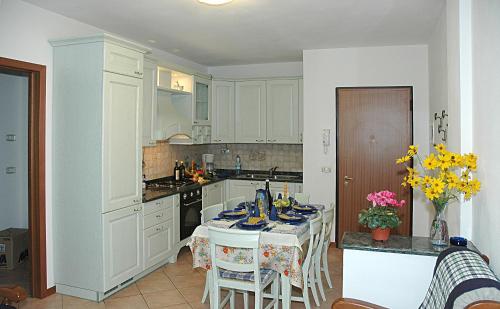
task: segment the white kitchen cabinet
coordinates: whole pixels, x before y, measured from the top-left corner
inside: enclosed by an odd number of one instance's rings
[[[235,143],[235,103],[234,99],[235,91],[235,82],[219,81],[212,81],[212,143]]]
[[[298,127],[299,137],[299,144],[302,144],[303,142],[304,121],[304,102],[303,79],[299,79],[299,101],[298,99],[299,105],[299,113],[298,111],[299,119]]]
[[[193,125],[192,136],[193,144],[209,144],[211,140],[211,126],[199,125]]]
[[[157,107],[157,91],[156,87],[157,83],[157,66],[154,61],[146,58],[144,61],[143,93],[143,118],[142,122],[143,126],[142,133],[142,142],[143,146],[154,146],[156,143],[156,129]]]
[[[161,223],[144,230],[144,269],[147,269],[153,266],[166,260],[171,254],[174,248],[173,222],[173,218],[163,223]]]
[[[235,83],[235,143],[266,143],[266,81],[244,81]]]
[[[255,198],[256,190],[261,187],[261,182],[257,181],[239,180],[229,180],[229,199],[236,198],[234,197],[244,196],[247,201],[253,201]]]
[[[143,240],[142,233],[143,229],[142,214],[142,206],[139,204],[107,213],[103,215],[104,263],[104,291],[108,290],[128,280],[138,274],[142,271],[143,253]]]
[[[212,100],[211,93],[212,89],[210,80],[199,77],[195,75],[194,77],[193,98],[193,125],[211,125],[211,104]]]
[[[123,48],[122,46],[116,45],[109,38],[108,41],[104,46],[104,71],[140,78],[143,78],[143,70],[144,50],[141,48],[133,48],[134,44],[127,45],[128,48]],[[119,39],[118,44],[127,43],[124,41]]]
[[[143,255],[142,191],[141,180],[142,146],[143,54],[149,51],[146,47],[105,34],[86,38],[52,41],[53,51],[53,152],[53,177],[52,186],[53,194],[54,280],[57,292],[97,301],[101,300],[120,288],[142,270]],[[135,74],[136,70],[142,74]]]
[[[270,80],[266,81],[266,87],[267,101],[266,99],[267,113],[266,117],[267,125],[267,143],[286,143],[290,144],[299,142],[299,85],[298,80],[294,79],[295,80]]]
[[[141,134],[143,82],[139,79],[112,73],[104,73],[103,88],[104,92],[103,111],[104,124],[103,133],[103,194],[104,198],[103,213],[142,202],[142,183],[141,179],[142,165],[142,149]]]
[[[216,204],[223,203],[225,194],[224,189],[224,183],[223,181],[208,185],[202,187],[202,206],[203,208],[211,206]]]

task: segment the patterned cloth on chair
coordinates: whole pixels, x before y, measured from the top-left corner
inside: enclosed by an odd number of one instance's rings
[[[464,308],[471,303],[482,300],[491,300],[500,301],[500,282],[479,254],[466,248],[458,247],[452,247],[439,254],[434,271],[434,275],[423,303],[421,304],[420,309],[449,308]]]

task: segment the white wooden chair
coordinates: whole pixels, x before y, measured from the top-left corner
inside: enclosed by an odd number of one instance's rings
[[[326,299],[322,281],[322,271],[325,276],[329,287],[329,289],[333,287],[330,276],[328,266],[328,248],[330,244],[330,237],[332,230],[335,211],[335,205],[332,203],[329,209],[324,210],[323,214],[322,223],[322,234],[320,240],[320,244],[318,249],[314,257],[315,278],[317,282],[322,299],[326,302]]]
[[[314,257],[317,251],[320,250],[320,243],[322,232],[322,217],[319,211],[319,216],[309,222],[309,231],[310,235],[308,248],[306,256],[302,265],[303,284],[302,293],[302,297],[292,296],[290,300],[295,301],[303,302],[306,309],[310,309],[311,307],[308,290],[311,289],[316,306],[319,306],[319,302],[318,295],[315,284]]]
[[[299,204],[308,204],[310,199],[310,195],[307,193],[295,193],[294,198]]]
[[[220,288],[230,289],[230,301],[231,309],[234,309],[234,300],[235,290],[242,291],[249,291],[255,293],[255,308],[259,309],[263,307],[263,299],[264,289],[271,284],[271,290],[273,295],[273,299],[266,307],[266,309],[273,307],[277,309],[279,304],[279,277],[277,272],[267,269],[260,269],[259,258],[259,245],[260,231],[248,231],[221,229],[210,226],[208,231],[212,265],[212,272],[213,284],[212,297],[213,303],[212,308],[220,308]],[[251,263],[235,263],[218,259],[216,255],[216,246],[251,249],[253,258]],[[244,301],[245,309],[248,309],[248,293],[244,292]]]
[[[219,213],[223,211],[224,206],[221,202],[221,204],[217,204],[204,208],[200,211],[201,215],[201,222],[204,223],[208,221],[209,221],[215,217],[217,217]]]
[[[210,220],[215,217],[217,217],[218,214],[223,211],[223,206],[225,206],[221,203],[222,204],[216,204],[205,208],[200,211],[201,215],[201,222],[204,223]],[[202,298],[202,303],[205,303],[208,295],[209,289],[209,277],[207,274],[204,291]]]
[[[228,200],[225,202],[224,203],[224,210],[231,210],[235,208],[241,203],[246,201],[246,199],[244,196],[240,196]]]

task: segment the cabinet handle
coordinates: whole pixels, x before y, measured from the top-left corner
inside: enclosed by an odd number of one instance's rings
[[[137,207],[139,208],[134,208],[134,212],[137,212],[142,210],[142,207]]]
[[[161,231],[161,228],[157,227],[159,228],[156,228],[156,231]]]
[[[137,75],[142,76],[140,75],[144,74],[138,71],[133,72]]]
[[[193,121],[194,124],[198,124],[198,121]]]
[[[163,213],[162,215],[156,215],[156,218],[162,218],[163,217]]]
[[[263,142],[266,140],[261,139],[257,139],[256,142]]]

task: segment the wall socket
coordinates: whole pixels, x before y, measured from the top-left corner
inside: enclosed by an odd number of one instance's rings
[[[330,173],[332,172],[332,168],[330,167],[322,167],[321,170],[322,173]]]
[[[6,141],[16,141],[16,135],[14,134],[7,134],[6,137]]]
[[[15,174],[16,172],[16,167],[7,167],[6,170],[6,174]]]

